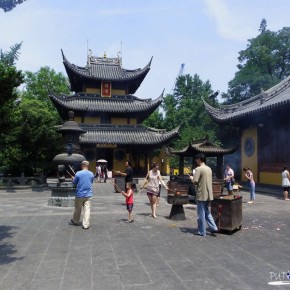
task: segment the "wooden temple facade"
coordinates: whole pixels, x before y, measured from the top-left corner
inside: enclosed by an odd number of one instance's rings
[[[71,84],[72,95],[56,95],[50,94],[50,98],[63,120],[67,119],[69,110],[74,112],[75,119],[86,132],[80,136],[81,151],[90,162],[91,170],[95,171],[96,160],[105,158],[108,162],[108,168],[123,171],[126,160],[131,160],[136,175],[143,175],[148,169],[154,149],[160,149],[178,135],[178,128],[169,132],[162,129],[149,128],[141,124],[163,101],[163,92],[157,99],[140,99],[134,95],[149,71],[152,59],[144,68],[132,70],[124,69],[120,58],[96,57],[88,54],[87,66],[81,67],[70,63],[62,52],[64,65]],[[165,173],[169,172],[169,165],[163,149],[158,157],[162,163]]]
[[[247,100],[235,104],[223,106],[215,108],[204,102],[206,110],[213,119],[218,123],[222,125],[231,125],[240,128],[240,169],[248,167],[253,171],[256,182],[267,184],[281,185],[281,173],[284,166],[290,167],[290,152],[289,148],[290,140],[290,76],[273,87]]]

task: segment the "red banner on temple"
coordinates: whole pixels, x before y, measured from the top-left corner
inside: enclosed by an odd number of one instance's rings
[[[101,89],[101,96],[104,97],[111,97],[111,83],[109,82],[102,82]]]

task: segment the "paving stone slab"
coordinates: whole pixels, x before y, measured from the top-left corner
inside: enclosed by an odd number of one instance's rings
[[[274,196],[257,194],[257,200],[253,206],[243,202],[243,230],[230,234],[220,234],[216,237],[207,236],[202,238],[193,235],[196,229],[196,208],[190,205],[185,207],[186,221],[173,221],[168,219],[171,207],[166,202],[166,193],[162,190],[160,207],[156,210],[159,216],[156,220],[148,216],[150,208],[146,194],[135,195],[134,215],[135,223],[126,225],[127,213],[122,196],[112,191],[112,184],[94,184],[95,195],[92,202],[91,228],[85,232],[80,226],[75,227],[69,224],[74,209],[47,206],[50,191],[34,192],[30,191],[5,193],[0,192],[0,289],[33,289],[84,290],[88,289],[157,290],[208,289],[274,289],[267,283],[271,280],[270,272],[278,274],[289,270],[289,263],[287,258],[290,231],[288,220],[290,204]],[[243,193],[244,199],[248,197],[248,193]]]

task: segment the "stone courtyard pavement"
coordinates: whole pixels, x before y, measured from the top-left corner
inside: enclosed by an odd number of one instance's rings
[[[25,190],[13,192],[0,191],[0,289],[50,289],[72,290],[91,289],[157,290],[208,289],[262,289],[289,288],[290,285],[278,286],[268,285],[268,282],[287,282],[286,272],[290,269],[289,257],[290,233],[289,226],[290,202],[286,202],[276,196],[257,194],[257,202],[253,205],[246,204],[248,193],[243,193],[243,229],[231,235],[220,233],[217,237],[207,236],[203,238],[193,235],[196,228],[196,210],[194,205],[185,206],[187,221],[169,221],[170,206],[166,202],[166,194],[163,190],[158,219],[149,218],[150,210],[146,194],[142,191],[139,196],[135,195],[135,204],[134,208],[135,222],[131,224],[125,224],[127,212],[123,203],[125,199],[119,194],[113,192],[112,183],[94,183],[95,194],[92,205],[91,226],[89,230],[83,230],[81,226],[73,226],[69,224],[73,212],[73,208],[48,207],[47,202],[51,191],[45,190],[39,192]]]

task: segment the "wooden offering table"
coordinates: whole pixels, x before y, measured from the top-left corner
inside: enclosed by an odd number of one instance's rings
[[[236,195],[222,195],[218,197],[214,197],[214,199],[211,203],[211,212],[217,226],[219,230],[233,231],[237,229],[242,229],[242,196]]]

